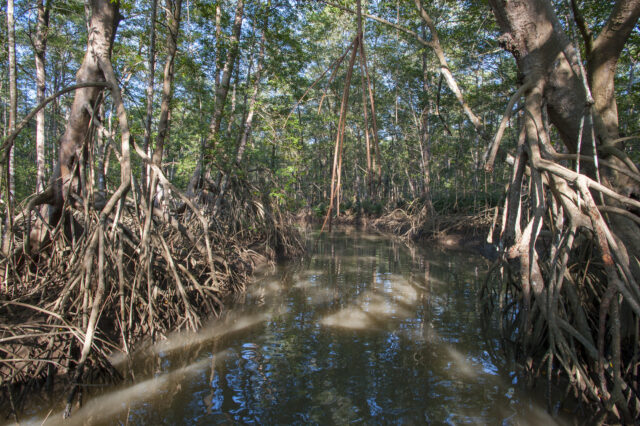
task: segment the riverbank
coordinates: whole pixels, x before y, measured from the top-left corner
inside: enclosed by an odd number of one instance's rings
[[[92,215],[83,217],[73,210],[71,214],[79,231],[69,241],[63,233],[54,234],[54,241],[29,256],[19,252],[1,262],[10,268],[0,294],[0,410],[17,422],[24,402],[43,391],[50,398],[66,399],[68,412],[80,401],[83,387],[120,381],[123,375],[111,365],[110,359],[114,353],[130,354],[141,342],[162,340],[170,331],[198,329],[207,318],[219,316],[224,307],[222,299],[230,293],[244,291],[247,281],[258,266],[282,258],[299,256],[304,250],[304,244],[290,216],[265,200],[247,197],[232,197],[216,221],[207,222],[196,209],[172,209],[166,214],[156,215],[145,240],[144,221],[134,215],[139,212],[134,205],[124,206],[118,226],[109,227]]]
[[[489,238],[495,218],[495,209],[486,209],[477,213],[470,214],[456,213],[435,214],[429,215],[424,208],[416,213],[398,208],[388,213],[377,215],[360,214],[349,211],[337,217],[332,217],[332,225],[349,225],[361,227],[365,229],[389,234],[402,239],[428,244],[434,244],[452,250],[473,251],[493,261],[497,254],[496,247],[492,243],[495,239],[493,235]],[[322,220],[310,210],[303,210],[297,214],[296,220],[301,223],[312,223],[318,225],[322,225]]]

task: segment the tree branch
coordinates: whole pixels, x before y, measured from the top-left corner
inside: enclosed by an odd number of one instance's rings
[[[104,82],[89,82],[72,85],[57,92],[47,98],[39,104],[18,124],[13,132],[7,136],[7,138],[2,142],[0,150],[0,164],[7,160],[6,159],[8,152],[16,138],[32,118],[43,108],[49,103],[61,96],[69,92],[79,89],[89,87],[110,87],[110,83],[102,81]]]
[[[511,98],[508,104],[497,132],[492,143],[484,155],[485,161],[485,171],[490,173],[493,169],[493,164],[495,160],[501,140],[509,120],[513,112],[513,109],[516,103],[532,85],[528,82],[521,86]]]
[[[640,0],[617,0],[611,13],[604,27],[593,44],[593,51],[599,51],[606,52],[606,56],[618,58],[640,15]]]
[[[436,53],[440,66],[440,71],[446,81],[447,85],[456,97],[473,126],[483,139],[489,140],[481,120],[471,109],[467,103],[449,67],[443,50],[440,44],[437,32],[434,24],[432,20],[421,5],[420,0],[414,0],[422,18],[430,29],[432,41],[427,41],[420,37],[417,33],[406,28],[383,19],[369,14],[362,13],[362,15],[368,18],[392,27],[412,36],[421,44],[432,49]],[[326,0],[321,0],[326,4],[337,8],[348,13],[356,14],[356,12],[346,7]]]
[[[365,13],[361,13],[361,15],[367,18],[392,27],[396,29],[412,36],[421,44],[427,47],[434,48],[434,42],[427,41],[422,38],[415,32],[407,28],[394,23],[379,17]],[[346,7],[326,0],[322,0],[322,2],[330,6],[335,7],[341,10],[352,14],[356,14],[356,12]]]
[[[585,53],[588,58],[593,50],[593,35],[585,20],[584,19],[578,6],[576,0],[570,0],[574,20],[578,28],[585,43]]]

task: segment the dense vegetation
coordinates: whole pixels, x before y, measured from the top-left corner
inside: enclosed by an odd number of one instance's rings
[[[488,310],[500,309],[507,349],[514,349],[526,375],[556,377],[602,417],[632,422],[640,416],[640,286],[640,189],[638,137],[638,65],[640,1],[595,2],[590,0],[464,1],[281,1],[92,1],[8,0],[2,9],[0,68],[2,218],[0,376],[4,403],[12,410],[31,387],[64,373],[75,386],[87,379],[84,365],[106,365],[105,355],[116,347],[124,350],[139,337],[182,327],[197,327],[202,316],[219,313],[221,295],[240,285],[258,257],[295,256],[301,245],[291,227],[291,214],[303,212],[329,224],[334,216],[402,214],[404,225],[395,229],[408,236],[423,236],[441,215],[465,214],[491,227],[490,237],[500,254],[490,272],[483,295]]]

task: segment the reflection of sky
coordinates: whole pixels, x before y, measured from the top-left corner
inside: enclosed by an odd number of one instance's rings
[[[343,423],[354,421],[381,423],[499,423],[508,418],[522,424],[549,423],[522,390],[514,391],[504,361],[494,357],[495,340],[487,346],[476,308],[477,285],[482,278],[474,271],[477,264],[469,255],[415,250],[412,256],[399,245],[382,238],[342,237],[338,235],[322,237],[316,245],[318,252],[303,261],[281,266],[275,276],[267,277],[250,288],[245,303],[229,310],[225,319],[214,322],[198,334],[179,334],[160,344],[145,355],[152,359],[162,354],[155,372],[162,378],[181,366],[206,361],[199,374],[165,388],[162,398],[153,393],[143,402],[121,403],[119,418],[125,420],[130,407],[129,420],[135,423]],[[209,361],[211,354],[226,349],[226,356]]]

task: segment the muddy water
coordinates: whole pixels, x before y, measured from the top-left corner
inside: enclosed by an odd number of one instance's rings
[[[543,399],[520,387],[508,361],[501,357],[496,338],[481,325],[476,296],[487,263],[471,255],[438,250],[410,249],[385,237],[347,230],[330,235],[312,236],[308,258],[279,266],[256,281],[245,295],[233,301],[226,317],[212,322],[197,334],[179,333],[135,355],[132,366],[119,365],[135,374],[135,383],[93,392],[67,424],[202,424],[223,423],[296,424],[392,423],[553,424],[542,406]],[[31,415],[30,421],[39,424],[48,413],[47,424],[62,421],[58,407]]]

